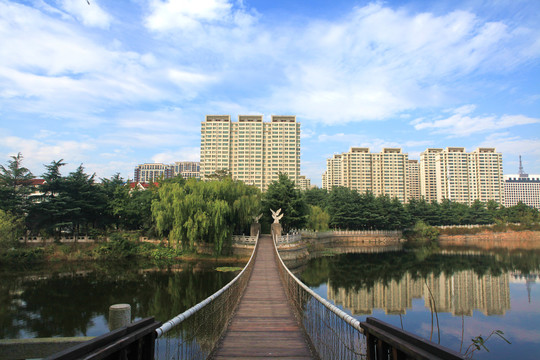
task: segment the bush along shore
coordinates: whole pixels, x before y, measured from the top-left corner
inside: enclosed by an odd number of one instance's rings
[[[63,261],[96,261],[119,260],[149,260],[157,262],[169,262],[197,260],[216,260],[230,262],[242,262],[246,260],[245,256],[225,255],[217,256],[170,246],[165,242],[158,243],[141,241],[138,233],[116,232],[111,234],[108,240],[80,243],[65,243],[55,242],[44,245],[26,245],[22,243],[13,243],[12,247],[0,250],[0,264],[48,262]]]

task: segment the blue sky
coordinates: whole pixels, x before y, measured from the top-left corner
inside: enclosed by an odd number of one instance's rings
[[[327,158],[356,146],[367,146],[377,153],[384,147],[400,147],[414,160],[428,147],[464,146],[469,152],[480,146],[496,147],[504,155],[504,173],[517,173],[518,155],[522,154],[526,172],[540,175],[540,0],[365,1],[161,0],[104,1],[68,0],[0,1],[0,162],[5,165],[10,155],[22,152],[26,165],[38,176],[44,172],[43,165],[62,158],[67,162],[66,173],[82,163],[88,172],[104,178],[119,172],[125,178],[132,178],[134,165],[146,162],[166,162],[199,159],[200,123],[206,114],[230,114],[234,120],[240,114],[295,115],[301,125],[302,172],[320,185]]]

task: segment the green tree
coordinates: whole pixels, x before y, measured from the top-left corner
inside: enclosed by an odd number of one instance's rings
[[[484,203],[477,199],[471,205],[468,210],[468,224],[478,224],[483,225],[488,224],[492,224],[494,220],[490,213],[487,209]]]
[[[315,188],[308,189],[303,192],[303,194],[306,204],[314,206],[317,206],[322,209],[326,209],[328,202],[328,197],[329,195],[327,190],[325,189],[314,187]]]
[[[184,184],[176,183],[165,183],[159,188],[158,197],[152,204],[152,215],[155,221],[157,231],[171,242],[181,245],[184,250],[195,250],[195,243],[208,243],[212,244],[217,255],[221,254],[229,248],[232,235],[236,229],[243,229],[250,224],[252,218],[260,209],[260,192],[256,187],[246,185],[242,182],[232,180],[229,176],[220,180],[204,182],[189,178]]]
[[[309,214],[307,222],[307,228],[316,231],[324,231],[329,229],[330,215],[318,206],[309,205]]]
[[[0,249],[8,248],[14,246],[17,242],[17,238],[24,233],[24,224],[21,218],[4,211],[0,209]]]
[[[42,200],[32,205],[27,218],[27,223],[34,232],[44,232],[50,235],[60,236],[63,231],[67,231],[76,236],[82,233],[88,234],[90,229],[99,229],[104,230],[106,226],[107,210],[107,196],[102,187],[96,185],[94,181],[95,175],[86,174],[82,165],[66,177],[61,177],[60,168],[66,164],[59,160],[46,166],[47,171],[44,175],[46,182],[40,189],[43,193]]]
[[[126,230],[137,230],[149,235],[152,234],[154,223],[152,217],[152,202],[158,198],[158,188],[154,186],[145,189],[131,188],[129,183],[124,185],[116,187],[113,195],[109,200],[109,211],[112,212],[113,221],[117,229]]]
[[[23,157],[21,153],[19,153],[15,156],[11,156],[11,160],[9,160],[7,166],[0,165],[0,209],[10,212],[14,214],[21,215],[26,212],[29,201],[28,197],[32,191],[32,189],[29,183],[34,177],[30,171],[26,167],[22,166]]]
[[[361,226],[358,217],[360,211],[360,195],[355,191],[345,187],[334,187],[329,194],[328,201],[328,212],[331,216],[330,223],[330,227],[342,229],[357,229]]]
[[[263,215],[268,222],[270,222],[271,209],[275,211],[281,209],[284,215],[280,223],[285,234],[294,229],[301,229],[305,227],[308,215],[308,208],[304,198],[292,180],[291,181],[285,173],[279,173],[278,180],[270,183],[267,190],[264,194],[262,202],[263,210]]]

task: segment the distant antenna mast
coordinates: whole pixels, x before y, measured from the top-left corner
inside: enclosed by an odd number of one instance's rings
[[[528,177],[528,174],[525,173],[522,164],[522,159],[520,154],[519,156],[519,176],[520,178],[524,178]]]

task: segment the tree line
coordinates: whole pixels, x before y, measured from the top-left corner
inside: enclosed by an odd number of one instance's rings
[[[98,237],[119,231],[137,231],[141,235],[164,238],[185,250],[193,250],[197,244],[204,243],[212,245],[216,254],[221,254],[228,249],[233,234],[248,234],[254,217],[262,213],[263,232],[268,232],[272,221],[270,209],[281,210],[285,215],[281,222],[284,232],[305,228],[321,231],[333,228],[355,230],[380,229],[403,229],[412,227],[420,221],[430,225],[490,224],[496,222],[510,222],[533,223],[539,220],[538,210],[522,204],[506,208],[494,202],[484,203],[477,201],[470,206],[449,201],[428,203],[424,200],[410,200],[406,205],[389,196],[360,193],[340,186],[328,191],[316,188],[301,192],[285,174],[281,174],[263,193],[257,188],[232,179],[228,172],[217,172],[212,181],[186,180],[180,177],[158,181],[144,190],[129,186],[118,174],[97,180],[95,175],[87,174],[82,165],[68,174],[61,172],[66,164],[62,159],[44,165],[43,184],[33,185],[34,176],[23,164],[23,157],[20,153],[11,157],[5,166],[0,164],[0,244],[12,246],[20,236],[27,235],[59,238],[65,235],[75,236],[84,235]]]
[[[380,195],[376,196],[370,192],[362,193],[343,187],[335,187],[329,192],[324,189],[313,188],[304,192],[304,198],[313,211],[313,207],[316,207],[329,215],[328,227],[341,229],[360,230],[378,229],[383,230],[398,230],[410,228],[420,221],[430,226],[463,225],[483,225],[501,223],[513,223],[532,224],[540,221],[539,210],[521,203],[511,207],[505,207],[494,201],[484,203],[478,200],[474,201],[471,205],[445,200],[441,202],[427,202],[423,199],[410,199],[406,204],[402,204],[396,197],[392,198],[387,195]]]

